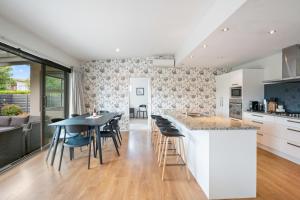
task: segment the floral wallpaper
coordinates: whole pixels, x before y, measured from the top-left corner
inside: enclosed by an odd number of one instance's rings
[[[151,78],[151,103],[152,109],[151,113],[156,114],[161,114],[166,109],[171,109],[180,111],[201,112],[211,115],[215,115],[215,93],[216,89],[215,80],[215,76],[230,71],[226,68],[219,68],[181,67],[157,67],[153,65],[151,60],[140,58],[132,58],[128,59],[106,59],[88,62],[83,65],[84,71],[84,90],[87,112],[95,105],[98,110],[118,111],[124,113],[121,123],[121,128],[128,131],[129,119],[129,82],[131,77],[136,78]]]

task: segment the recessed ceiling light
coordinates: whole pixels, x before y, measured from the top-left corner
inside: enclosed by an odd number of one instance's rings
[[[120,52],[120,49],[118,48],[115,49],[116,52]]]
[[[203,48],[207,48],[207,44],[203,44]]]
[[[269,34],[273,35],[274,34],[277,32],[275,29],[273,29],[269,31]]]
[[[221,30],[224,32],[226,32],[230,30],[228,29],[230,28],[226,27]]]

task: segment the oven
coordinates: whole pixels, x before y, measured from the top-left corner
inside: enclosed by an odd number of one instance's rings
[[[229,116],[230,118],[239,119],[241,120],[242,118],[242,99],[240,98],[234,98],[229,100]]]
[[[231,87],[231,98],[241,98],[242,96],[242,87],[238,86],[240,87]]]

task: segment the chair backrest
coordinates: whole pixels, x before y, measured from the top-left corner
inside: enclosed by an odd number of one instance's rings
[[[52,123],[58,122],[64,120],[63,118],[54,118],[52,119],[51,120]]]
[[[71,114],[72,119],[74,117],[80,116],[78,115],[80,114],[73,113],[75,114]]]
[[[142,111],[146,111],[147,110],[147,106],[143,104],[141,105],[139,105],[139,110]]]
[[[69,133],[81,133],[89,130],[89,126],[83,125],[67,125],[66,127],[65,125],[66,132]]]
[[[98,113],[96,114],[103,114],[108,113],[110,112],[105,110],[101,110],[96,112]]]

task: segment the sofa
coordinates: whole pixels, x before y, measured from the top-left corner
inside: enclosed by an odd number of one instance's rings
[[[40,121],[30,116],[0,116],[0,168],[1,168],[21,158],[25,155],[41,147],[40,125]]]

